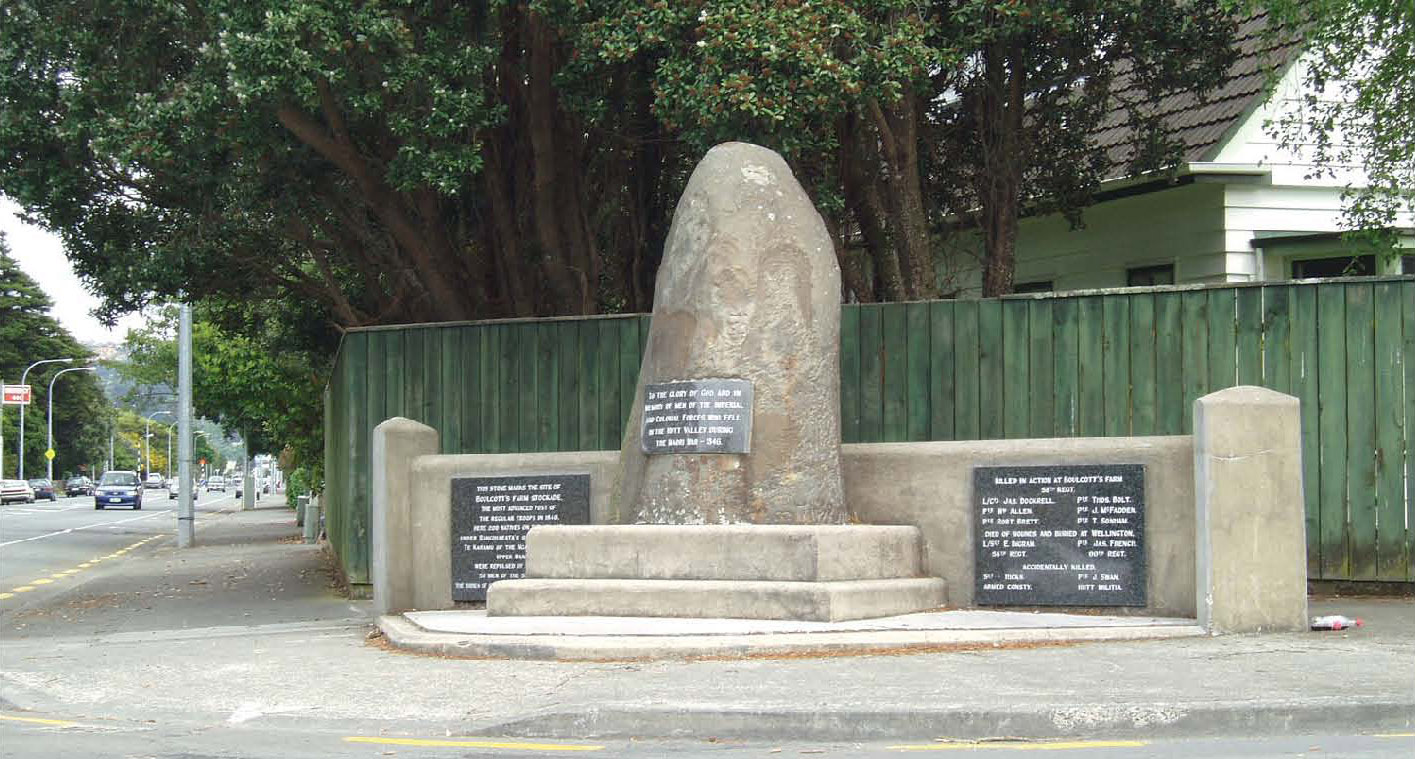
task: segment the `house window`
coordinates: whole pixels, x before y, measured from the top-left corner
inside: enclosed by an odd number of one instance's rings
[[[1126,284],[1131,287],[1168,285],[1173,285],[1175,281],[1173,263],[1153,266],[1137,267],[1127,269],[1127,277]]]
[[[1034,281],[1014,284],[1013,292],[1017,294],[1036,293],[1044,293],[1054,291],[1053,281],[1049,280],[1044,281]]]
[[[1402,273],[1408,275],[1415,275],[1415,256],[1402,256]]]
[[[1354,276],[1372,276],[1375,272],[1375,255],[1359,255],[1357,256],[1343,256],[1292,261],[1292,278],[1297,279],[1347,277]]]

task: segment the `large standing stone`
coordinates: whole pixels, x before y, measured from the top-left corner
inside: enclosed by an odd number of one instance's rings
[[[624,444],[614,500],[622,522],[658,524],[724,524],[743,523],[820,524],[843,523],[845,516],[839,460],[839,347],[840,273],[826,226],[785,162],[774,152],[753,144],[729,143],[712,148],[696,168],[676,209],[657,278],[652,325]],[[729,377],[751,381],[755,394],[749,454],[644,454],[640,445],[644,384]]]

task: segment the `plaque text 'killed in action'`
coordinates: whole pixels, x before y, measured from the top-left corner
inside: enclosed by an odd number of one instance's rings
[[[589,474],[546,474],[518,476],[453,478],[451,482],[451,567],[453,599],[457,601],[485,601],[487,585],[497,580],[520,578],[525,575],[525,540],[531,526],[554,524],[588,524],[589,517],[590,479]]]
[[[986,467],[974,468],[975,534],[975,602],[980,605],[1144,606],[1146,602],[1146,567],[1144,533],[1144,469],[1142,465],[1077,465]]]
[[[750,447],[753,391],[751,381],[739,379],[705,379],[690,381],[645,384],[641,445],[645,454],[702,453],[748,453]]]

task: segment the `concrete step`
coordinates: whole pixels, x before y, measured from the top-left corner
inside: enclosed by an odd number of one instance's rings
[[[622,616],[837,621],[892,616],[937,608],[946,601],[945,583],[939,578],[909,578],[816,582],[688,580],[568,579],[528,578],[495,582],[488,588],[487,611],[488,616]]]
[[[527,538],[526,578],[684,580],[727,580],[817,582],[917,577],[921,572],[919,529],[911,526],[835,525],[584,525],[533,527]]]

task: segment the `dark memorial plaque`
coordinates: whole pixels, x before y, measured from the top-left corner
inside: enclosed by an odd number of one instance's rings
[[[486,587],[496,580],[522,578],[525,572],[525,539],[530,528],[537,525],[564,524],[588,524],[590,508],[590,476],[586,474],[542,474],[536,475],[487,477],[458,477],[451,480],[451,554],[452,596],[454,601],[481,601],[486,599]]]
[[[975,603],[982,605],[1145,606],[1147,597],[1144,528],[1144,467],[1140,465],[1079,465],[980,467],[974,469],[975,543]]]
[[[704,453],[749,454],[751,436],[753,389],[750,381],[738,379],[704,379],[700,380],[645,384],[642,419],[641,447],[645,454]]]

